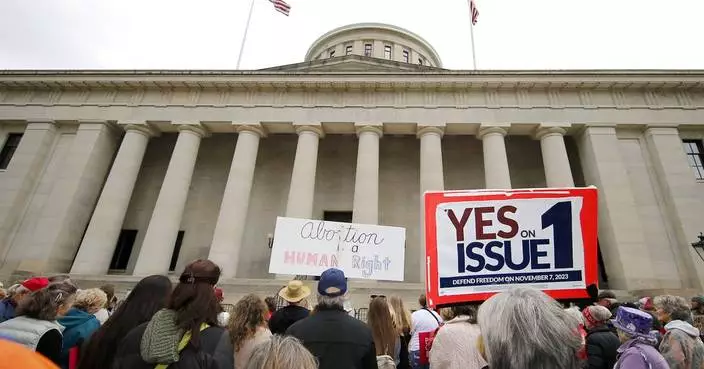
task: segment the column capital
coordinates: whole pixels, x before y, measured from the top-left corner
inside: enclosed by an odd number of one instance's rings
[[[481,125],[476,137],[479,139],[483,139],[486,136],[492,134],[499,134],[504,137],[508,134],[508,125],[504,126],[489,126]]]
[[[305,132],[310,132],[315,133],[318,137],[322,138],[325,135],[323,130],[321,126],[315,125],[295,125],[294,127],[297,134],[300,135]]]
[[[545,126],[541,125],[533,132],[533,138],[539,140],[545,137],[550,136],[556,135],[560,136],[564,136],[567,132],[565,128],[558,126]]]
[[[144,135],[148,137],[155,137],[160,135],[160,132],[156,130],[147,124],[145,123],[129,123],[122,125],[125,132],[133,131]]]
[[[417,138],[420,138],[425,135],[430,134],[434,134],[443,137],[445,131],[443,126],[419,126],[417,132]]]
[[[207,136],[209,133],[207,129],[203,126],[198,123],[182,123],[184,124],[179,124],[178,127],[179,132],[188,131],[192,132],[196,134],[202,138],[203,137]]]
[[[675,126],[653,125],[648,125],[645,130],[645,136],[662,135],[675,135],[679,136],[679,128]]]
[[[362,133],[367,132],[375,133],[378,137],[382,137],[383,135],[383,130],[380,125],[356,125],[355,127],[355,131],[358,137],[362,134]]]
[[[260,137],[266,137],[267,133],[265,129],[261,125],[257,124],[243,124],[241,125],[237,125],[235,129],[237,133],[248,132],[254,133]]]
[[[28,120],[26,121],[27,125],[27,129],[55,129],[56,125],[55,121],[47,119],[31,119],[33,120]]]

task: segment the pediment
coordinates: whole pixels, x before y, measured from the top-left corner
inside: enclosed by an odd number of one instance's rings
[[[321,59],[313,61],[286,65],[263,69],[260,71],[318,72],[396,72],[418,72],[432,70],[440,70],[442,69],[432,67],[368,57],[353,55],[327,59]]]

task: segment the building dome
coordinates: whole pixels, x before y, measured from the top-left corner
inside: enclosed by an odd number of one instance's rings
[[[442,62],[437,52],[426,40],[414,33],[402,28],[392,25],[376,23],[358,23],[337,28],[323,35],[312,44],[305,57],[305,61],[311,61],[349,55],[356,55],[389,60],[405,63],[417,64],[441,68]]]

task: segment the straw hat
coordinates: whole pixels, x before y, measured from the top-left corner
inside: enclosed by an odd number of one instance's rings
[[[286,287],[279,291],[278,295],[285,300],[289,302],[298,302],[309,296],[311,292],[310,288],[302,283],[300,280],[291,280]]]

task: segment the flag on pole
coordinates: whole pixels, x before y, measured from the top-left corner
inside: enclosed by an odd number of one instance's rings
[[[275,10],[287,16],[289,16],[289,11],[290,13],[291,6],[283,0],[269,0],[270,2],[274,4],[274,6]]]
[[[475,0],[468,0],[469,2],[470,9],[471,15],[471,19],[472,25],[476,25],[477,24],[479,12],[474,1]]]

